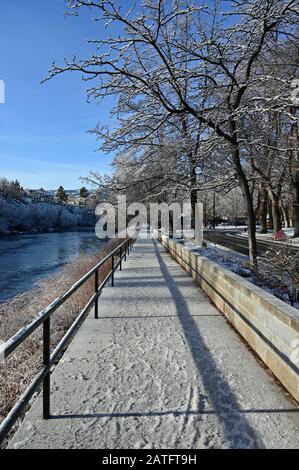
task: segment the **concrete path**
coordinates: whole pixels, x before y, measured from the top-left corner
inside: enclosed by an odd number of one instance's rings
[[[208,448],[299,448],[299,419],[298,408],[220,314],[209,302],[192,280],[169,256],[157,241],[139,238],[122,272],[117,272],[115,287],[106,287],[100,300],[100,319],[96,320],[90,315],[52,375],[52,387],[51,404],[53,417],[48,421],[41,420],[41,397],[37,399],[10,444],[11,448]]]

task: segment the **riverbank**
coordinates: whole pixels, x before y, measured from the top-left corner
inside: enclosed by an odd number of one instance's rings
[[[95,226],[95,215],[85,207],[75,206],[64,204],[55,204],[40,202],[36,203],[28,202],[24,200],[8,199],[0,196],[0,235],[8,235],[12,233],[31,233],[48,232],[52,230],[62,230],[79,227]]]
[[[117,246],[119,240],[112,240],[107,242],[103,248],[95,254],[83,255],[67,265],[59,272],[40,282],[35,289],[17,296],[11,301],[0,304],[0,340],[5,341],[36,317],[39,311],[49,305],[53,300],[61,295],[98,262]],[[26,340],[10,358],[0,365],[0,421],[5,417],[21,394],[26,388],[30,380],[35,376],[41,365],[42,357],[42,329],[40,328]],[[55,347],[78,315],[93,293],[94,289],[94,281],[92,279],[83,286],[61,307],[54,314],[51,327],[51,348]],[[110,267],[106,263],[99,272],[100,279],[104,279]]]

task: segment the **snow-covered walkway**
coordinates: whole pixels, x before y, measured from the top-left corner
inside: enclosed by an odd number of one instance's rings
[[[192,280],[170,257],[159,243],[150,239],[139,239],[122,271],[117,273],[114,288],[108,286],[104,291],[99,304],[100,319],[96,320],[90,315],[52,375],[51,409],[53,416],[48,422],[41,419],[41,397],[37,399],[10,444],[14,448],[254,448],[299,448],[299,409],[261,364],[223,317],[209,302]]]

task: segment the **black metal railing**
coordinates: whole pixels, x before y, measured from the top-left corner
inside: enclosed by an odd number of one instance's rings
[[[111,278],[111,285],[114,286],[114,274],[118,267],[122,270],[122,261],[126,259],[130,252],[137,237],[136,232],[134,236],[127,239],[119,245],[110,253],[79,280],[66,292],[60,297],[56,299],[47,307],[41,311],[35,319],[7,341],[0,346],[0,358],[7,359],[39,326],[43,325],[43,366],[41,371],[37,374],[32,382],[25,391],[0,425],[0,445],[24,410],[32,397],[42,384],[43,396],[43,419],[50,419],[50,374],[52,365],[56,362],[69,341],[87,316],[92,306],[94,306],[94,312],[96,320],[99,316],[98,301],[103,289]],[[89,280],[94,275],[95,287],[95,292],[66,333],[55,348],[51,354],[50,328],[51,324],[51,315],[82,286]],[[99,286],[99,270],[111,259],[111,269]]]

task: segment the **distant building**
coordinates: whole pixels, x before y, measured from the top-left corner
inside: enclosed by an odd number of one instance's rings
[[[88,195],[86,198],[82,197],[80,197],[80,190],[65,190],[68,195],[68,199],[67,204],[78,206],[89,206],[93,201],[96,195],[95,191],[88,191]]]
[[[84,200],[78,195],[71,194],[67,191],[65,192],[68,194],[68,198],[67,203],[68,204],[76,206],[84,205]]]
[[[37,190],[27,189],[25,192],[24,198],[29,201],[30,199],[32,203],[33,202],[37,202],[54,203],[55,201],[54,195],[53,192],[42,189]]]
[[[49,203],[63,204],[76,206],[84,206],[89,205],[90,201],[94,196],[95,192],[91,192],[87,198],[80,198],[80,190],[67,190],[65,191],[68,196],[67,202],[63,203],[60,200],[57,196],[57,190],[46,190],[42,188],[40,189],[25,189],[22,193],[22,197],[23,201],[30,203],[42,202]]]

